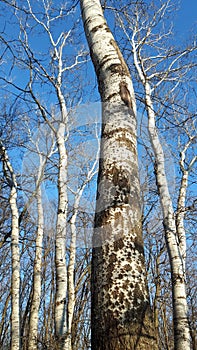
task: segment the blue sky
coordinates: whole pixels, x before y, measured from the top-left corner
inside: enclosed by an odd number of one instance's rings
[[[181,0],[180,5],[180,10],[176,15],[176,17],[174,23],[176,31],[182,35],[187,36],[189,31],[193,28],[194,30],[194,26],[196,27],[195,32],[197,33],[197,1],[195,0]]]

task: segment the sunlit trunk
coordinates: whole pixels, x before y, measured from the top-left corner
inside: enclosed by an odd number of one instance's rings
[[[16,350],[20,349],[20,323],[19,308],[20,286],[20,262],[19,239],[18,215],[17,200],[17,186],[13,183],[10,196],[10,202],[12,217],[12,226],[11,241],[12,263],[12,267],[11,290],[12,301],[11,322],[11,350]]]
[[[43,234],[44,216],[43,209],[41,193],[41,188],[39,187],[37,191],[36,200],[37,198],[38,224],[36,242],[36,248],[34,265],[33,278],[33,293],[32,297],[30,313],[29,329],[28,350],[37,350],[37,346],[38,346],[37,342],[38,326],[39,316],[39,312],[41,293],[41,283],[42,261],[42,254]]]
[[[2,158],[4,175],[10,188],[10,195],[9,200],[11,212],[11,267],[12,271],[11,276],[11,341],[10,350],[20,350],[20,317],[19,313],[20,301],[20,261],[19,238],[19,216],[17,204],[17,183],[15,174],[11,164],[9,160],[7,151],[0,141],[0,153]]]
[[[186,252],[185,237],[183,226],[183,217],[180,215],[180,229],[177,231],[176,221],[171,197],[169,191],[166,173],[165,170],[165,156],[158,134],[153,104],[151,94],[151,87],[145,73],[140,64],[141,56],[138,57],[134,39],[133,41],[132,39],[134,63],[140,79],[144,88],[145,98],[145,102],[148,118],[148,129],[155,159],[155,172],[156,182],[163,214],[163,223],[164,227],[166,244],[170,261],[172,286],[173,308],[174,340],[175,350],[190,350],[190,337],[187,313],[186,284],[185,275],[185,256]],[[184,181],[183,193],[180,193],[181,201],[179,197],[180,206],[183,204],[183,194],[185,194],[185,189],[186,183]]]
[[[55,253],[56,279],[55,309],[55,330],[57,342],[60,350],[69,350],[71,346],[68,346],[67,325],[66,304],[67,306],[67,278],[66,255],[66,233],[67,211],[67,153],[65,145],[65,123],[63,119],[59,124],[57,135],[57,141],[59,156],[58,184],[58,208],[56,230]]]
[[[96,211],[92,258],[92,349],[96,350],[107,349],[111,350],[156,349],[156,344],[149,299],[144,261],[144,252],[142,236],[141,215],[140,190],[136,141],[136,106],[131,78],[123,57],[103,16],[102,9],[98,0],[91,1],[87,0],[81,0],[81,6],[83,21],[92,59],[97,76],[102,103],[102,134]]]
[[[163,151],[157,132],[155,124],[155,116],[150,94],[150,88],[147,83],[145,87],[146,99],[146,105],[149,121],[148,123],[149,133],[155,156],[155,172],[160,200],[163,213],[163,222],[164,226],[166,243],[170,261],[172,285],[173,307],[174,331],[174,342],[175,350],[190,350],[190,336],[187,313],[186,285],[185,270],[185,256],[186,252],[185,247],[185,235],[183,227],[181,227],[182,219],[179,223],[179,233],[177,230],[174,212],[169,192],[165,170],[165,160]],[[179,240],[179,235],[181,238],[181,243]]]

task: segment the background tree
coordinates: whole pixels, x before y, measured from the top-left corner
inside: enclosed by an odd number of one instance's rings
[[[19,303],[20,279],[20,264],[19,241],[19,225],[18,221],[19,219],[19,215],[17,201],[17,187],[18,187],[15,174],[7,153],[7,151],[0,140],[0,150],[1,158],[3,166],[3,172],[7,183],[10,189],[9,202],[10,207],[11,211],[11,267],[12,271],[11,276],[11,329],[11,339],[10,350],[19,350],[20,346],[20,326]]]
[[[68,55],[66,60],[64,55],[65,45],[69,45],[72,28],[66,33],[61,30],[57,42],[54,37],[57,33],[58,21],[62,23],[69,11],[73,9],[61,7],[56,9],[44,1],[43,4],[27,1],[23,7],[21,2],[13,5],[13,9],[16,21],[15,25],[19,32],[17,39],[18,47],[18,56],[13,48],[11,40],[2,40],[15,65],[16,70],[22,68],[24,73],[24,82],[14,82],[6,76],[1,77],[4,83],[11,91],[15,90],[18,99],[20,98],[31,107],[28,111],[28,129],[31,130],[34,126],[41,128],[45,125],[52,130],[57,143],[57,151],[51,162],[47,159],[46,171],[47,177],[45,181],[49,184],[51,178],[58,186],[53,186],[54,195],[59,199],[57,213],[57,219],[54,214],[54,219],[57,223],[55,231],[55,237],[51,243],[55,244],[56,249],[55,258],[56,264],[51,267],[56,269],[56,274],[52,278],[51,296],[49,289],[41,298],[40,310],[43,308],[42,301],[50,295],[51,304],[55,301],[55,307],[49,307],[52,317],[51,324],[56,330],[56,341],[52,330],[51,346],[55,348],[71,348],[71,343],[76,343],[72,338],[73,315],[76,302],[80,308],[81,318],[75,320],[75,335],[78,336],[79,330],[76,326],[76,322],[83,322],[84,301],[81,297],[80,290],[83,294],[83,285],[88,285],[87,272],[81,273],[83,278],[75,271],[76,247],[77,249],[75,226],[79,226],[80,201],[86,187],[95,175],[97,160],[92,161],[91,156],[87,158],[84,164],[85,172],[80,183],[80,188],[72,193],[75,199],[74,208],[71,212],[72,200],[68,211],[68,188],[67,172],[68,170],[67,155],[69,148],[68,142],[69,132],[67,122],[69,114],[66,107],[65,84],[66,79],[62,79],[83,60],[83,51],[79,49],[79,54],[73,57]],[[21,289],[21,297],[28,289],[28,297],[24,298],[21,305],[23,344],[25,348],[28,344],[25,339],[32,326],[32,309],[35,302],[35,295],[32,288],[23,278]],[[33,276],[34,253],[35,231],[32,238],[29,234],[30,241],[27,243],[23,242],[21,260],[27,259],[26,270],[25,276]],[[49,47],[44,47],[43,55],[35,49],[32,39],[32,27],[36,38],[38,27],[41,28],[41,32]],[[38,331],[37,338],[38,346],[46,341]],[[47,172],[53,164],[54,173],[51,177]],[[88,332],[87,326],[84,322],[79,331],[86,329],[84,333]],[[29,336],[29,348],[31,345],[31,336],[35,338],[35,332]],[[81,261],[87,261],[87,252],[85,252],[86,259],[81,257]],[[28,203],[27,207],[30,212],[32,203]],[[47,264],[50,260],[46,254],[45,259]],[[43,271],[46,275],[46,267],[42,266]],[[46,90],[41,93],[43,84]],[[87,271],[87,267],[84,262],[83,268]],[[26,188],[22,183],[23,192]],[[21,274],[24,269],[22,262]],[[54,30],[54,21],[57,25]],[[51,108],[51,104],[57,105]],[[49,346],[47,338],[46,346]],[[75,79],[71,76],[70,81]],[[40,11],[36,12],[39,6]],[[27,234],[24,239],[27,241]],[[36,318],[38,310],[37,305]],[[43,244],[46,244],[44,239]]]
[[[180,146],[180,170],[182,173],[177,201],[177,208],[175,213],[173,206],[173,201],[169,189],[169,182],[167,178],[165,167],[165,154],[160,140],[156,123],[156,116],[161,113],[161,108],[157,105],[162,104],[164,119],[167,112],[166,106],[170,99],[170,95],[175,94],[179,86],[187,82],[188,77],[190,78],[190,72],[195,65],[192,61],[186,63],[184,58],[196,50],[195,44],[183,49],[176,50],[171,47],[167,51],[165,43],[171,33],[171,29],[167,31],[163,24],[163,19],[171,9],[171,1],[164,1],[157,9],[154,4],[151,8],[154,14],[149,15],[150,10],[140,4],[136,6],[131,15],[125,13],[126,26],[121,20],[121,25],[127,38],[127,42],[131,44],[133,61],[139,77],[144,89],[144,102],[148,118],[148,126],[149,135],[153,150],[154,158],[154,169],[159,197],[163,214],[163,221],[166,243],[171,269],[174,323],[174,343],[175,349],[190,348],[190,332],[189,330],[186,291],[185,263],[186,259],[186,236],[184,224],[184,215],[186,204],[186,193],[189,173],[197,160],[195,153],[190,159],[187,166],[184,165],[187,150],[189,146],[196,138],[195,122],[190,120],[190,126],[186,121],[180,132],[182,141],[184,139],[185,144]],[[178,102],[174,95],[172,95],[171,114],[181,112],[177,106]],[[165,84],[166,92],[168,91],[167,101],[163,99],[159,90],[162,84]],[[155,33],[155,26],[163,28]],[[175,116],[175,124],[178,128],[178,121]],[[157,97],[156,108],[154,102]]]

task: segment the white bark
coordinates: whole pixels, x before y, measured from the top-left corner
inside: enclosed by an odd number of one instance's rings
[[[9,185],[10,189],[10,196],[9,200],[11,211],[11,251],[12,259],[11,264],[12,268],[11,283],[11,343],[10,350],[20,350],[20,318],[19,313],[20,283],[20,261],[19,238],[19,216],[17,204],[17,183],[15,175],[11,164],[8,157],[7,152],[3,145],[0,143],[0,149],[2,154],[3,164],[4,173]]]
[[[150,103],[150,95],[147,94],[147,88],[146,91],[146,101],[149,118],[149,133],[154,151],[156,164],[156,174],[158,191],[159,191],[160,200],[163,212],[163,219],[166,242],[170,260],[172,279],[173,303],[174,325],[175,345],[175,349],[179,350],[182,349],[190,349],[190,335],[187,314],[186,284],[185,269],[185,260],[186,248],[185,250],[186,240],[184,229],[180,233],[180,226],[178,232],[182,235],[181,240],[182,244],[180,245],[172,203],[168,189],[167,180],[165,172],[165,160],[162,148],[156,130],[153,108]]]
[[[187,166],[185,163],[186,153],[189,147],[192,142],[196,137],[197,136],[193,137],[190,137],[189,141],[186,143],[183,149],[180,153],[180,163],[179,161],[181,171],[182,173],[181,182],[179,192],[177,209],[176,220],[177,234],[178,236],[181,253],[184,268],[185,270],[186,250],[186,237],[184,223],[185,212],[186,202],[186,198],[188,183],[188,179],[189,173],[197,159],[197,156],[194,156],[191,160]]]
[[[41,20],[33,11],[30,0],[27,0],[30,13],[32,17],[38,25],[42,27],[47,34],[56,58],[55,63],[52,57],[52,63],[54,66],[54,71],[57,71],[55,78],[51,72],[49,71],[39,62],[39,67],[34,67],[30,63],[30,72],[29,91],[34,101],[37,105],[41,113],[43,118],[54,133],[56,139],[59,157],[58,172],[58,203],[56,229],[55,252],[56,285],[55,302],[55,331],[57,347],[62,350],[70,350],[67,339],[67,317],[66,313],[67,293],[67,277],[66,254],[66,236],[67,214],[67,151],[65,145],[66,137],[68,137],[68,133],[67,126],[68,118],[65,99],[62,90],[62,78],[64,71],[71,68],[69,67],[64,67],[63,60],[63,51],[66,41],[70,34],[70,31],[67,33],[62,32],[56,40],[54,39],[51,28],[51,18],[49,18],[48,5],[43,2],[44,10],[47,18],[46,22]],[[34,92],[33,87],[33,81],[34,69],[39,71],[39,73],[45,77],[55,90],[60,109],[59,118],[54,118],[55,125],[53,124],[46,114],[45,109]],[[61,16],[62,7],[61,7],[56,17],[53,17],[53,21]],[[29,45],[27,40],[26,43],[26,50],[29,51]]]
[[[20,262],[19,239],[19,232],[18,219],[19,217],[17,205],[17,185],[15,180],[14,180],[10,195],[10,203],[12,215],[12,228],[11,239],[12,261],[12,280],[11,278],[12,284],[11,289],[12,297],[12,301],[11,324],[11,350],[16,350],[20,349],[20,319],[19,312],[20,282]]]
[[[32,297],[30,313],[29,329],[28,350],[37,350],[37,336],[38,330],[39,312],[41,293],[41,284],[42,262],[42,250],[43,236],[44,218],[41,189],[40,186],[37,191],[36,200],[37,198],[37,210],[38,216],[36,244],[36,250],[34,263],[33,280],[33,293]]]
[[[43,179],[44,170],[46,165],[46,161],[47,157],[43,157],[40,152],[38,144],[39,144],[39,139],[37,144],[35,145],[39,156],[39,163],[37,179],[36,184],[36,191],[35,195],[37,204],[37,212],[38,220],[37,224],[36,243],[34,264],[33,275],[33,284],[31,305],[30,314],[29,326],[28,349],[31,350],[37,350],[38,345],[37,340],[38,331],[39,313],[40,303],[41,299],[41,295],[42,281],[41,282],[42,274],[42,253],[43,245],[44,223],[44,213],[42,199],[42,193],[41,186]]]
[[[57,131],[57,141],[59,156],[58,184],[58,208],[56,230],[55,253],[56,279],[55,311],[55,330],[58,343],[61,350],[65,349],[69,349],[66,344],[67,334],[67,317],[66,313],[67,293],[67,279],[66,256],[66,235],[67,213],[67,152],[65,146],[65,126],[66,118],[67,114],[65,109],[63,116],[63,120],[58,123],[60,123]]]
[[[148,118],[148,130],[154,153],[155,159],[155,174],[163,215],[163,222],[164,226],[166,243],[168,251],[171,268],[173,303],[174,330],[175,348],[176,350],[190,349],[190,335],[187,314],[186,286],[185,271],[186,240],[182,217],[179,217],[179,232],[176,226],[175,214],[173,208],[172,200],[169,192],[167,179],[165,169],[165,158],[162,146],[160,142],[156,126],[154,108],[151,96],[151,88],[148,80],[138,61],[137,53],[135,43],[133,38],[132,42],[134,58],[134,63],[144,88],[145,96],[145,101]],[[183,204],[187,182],[184,176],[180,193],[181,199],[179,200],[181,205]]]
[[[81,0],[81,5],[83,21],[91,55],[96,71],[103,108],[103,120],[97,202],[93,243],[92,272],[92,346],[93,350],[108,349],[154,349],[156,345],[152,329],[152,324],[144,263],[144,258],[141,223],[140,192],[136,143],[136,106],[131,78],[127,66],[103,16],[102,9],[98,0]]]
[[[97,167],[99,156],[99,151],[98,151],[97,154],[96,158],[93,164],[86,177],[86,179],[80,189],[75,194],[75,198],[73,212],[72,216],[70,220],[71,237],[71,241],[69,249],[70,251],[69,261],[68,266],[68,304],[67,308],[68,312],[68,336],[70,340],[70,350],[71,348],[72,324],[73,320],[75,303],[75,286],[74,282],[75,266],[76,255],[77,241],[77,236],[76,221],[79,208],[80,201],[86,186],[97,173]],[[98,139],[98,134],[97,136],[97,141]],[[99,145],[98,144],[98,149],[99,150]]]

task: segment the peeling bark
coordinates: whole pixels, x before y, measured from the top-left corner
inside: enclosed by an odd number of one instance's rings
[[[81,0],[81,5],[83,21],[92,59],[97,76],[102,103],[102,133],[95,224],[93,240],[92,265],[92,350],[109,350],[156,349],[155,335],[153,329],[152,312],[150,307],[145,268],[141,221],[140,190],[136,141],[136,106],[132,82],[128,68],[108,26],[103,16],[102,9],[98,0],[91,1]]]

